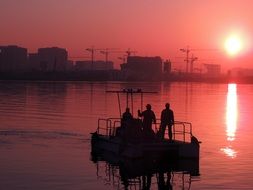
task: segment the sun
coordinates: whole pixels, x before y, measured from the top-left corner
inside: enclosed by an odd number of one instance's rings
[[[228,37],[225,42],[225,48],[228,54],[232,56],[234,56],[240,53],[240,52],[242,48],[242,42],[240,38],[238,37],[240,36],[232,35]]]

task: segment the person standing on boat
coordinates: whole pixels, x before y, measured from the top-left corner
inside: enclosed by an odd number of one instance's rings
[[[161,125],[160,127],[161,137],[164,138],[166,127],[167,125],[168,127],[168,131],[169,139],[171,142],[172,138],[172,125],[174,125],[174,114],[172,110],[170,108],[170,104],[168,103],[165,104],[165,108],[161,113]]]
[[[133,118],[132,114],[130,113],[130,109],[127,107],[125,112],[123,113],[121,121],[123,127],[125,127]]]
[[[142,112],[139,109],[138,111],[138,115],[139,117],[143,117],[143,131],[152,131],[152,123],[156,123],[156,117],[154,113],[151,109],[151,105],[149,104],[146,105],[146,110]]]
[[[127,107],[125,112],[123,114],[121,120],[121,127],[118,127],[116,130],[116,136],[126,136],[126,134],[128,126],[132,125],[131,124],[132,119],[133,121],[133,117],[131,113],[130,114],[130,109]]]

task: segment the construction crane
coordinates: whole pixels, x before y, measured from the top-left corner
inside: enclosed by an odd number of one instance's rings
[[[100,49],[96,49],[93,47],[90,48],[86,48],[86,52],[87,51],[91,53],[91,70],[93,70],[94,60],[94,55],[95,51],[101,50]]]
[[[193,56],[193,54],[191,58],[189,58],[189,53],[192,51],[218,51],[218,49],[203,49],[205,48],[201,49],[190,49],[188,45],[186,48],[181,48],[180,51],[183,51],[181,52],[186,53],[186,60],[185,58],[186,64],[186,73],[190,72],[189,71],[189,63],[191,64],[190,69],[191,74],[193,71],[193,66],[194,60],[195,62],[198,58]]]
[[[131,54],[134,54],[138,52],[136,51],[130,50],[130,48],[129,48],[125,51],[117,51],[118,48],[114,48],[96,49],[94,47],[88,48],[85,50],[91,53],[91,67],[93,71],[94,63],[94,55],[96,51],[100,51],[100,53],[105,55],[105,61],[107,65],[108,61],[109,53],[126,53],[127,57],[131,56]],[[122,60],[124,61],[123,58]]]
[[[198,60],[199,59],[192,54],[192,57],[190,59],[190,73],[193,73],[193,66],[194,62]]]
[[[186,53],[186,61],[185,59],[186,63],[186,73],[188,73],[189,57],[189,54],[190,50],[188,46],[186,47],[188,48],[182,48],[179,50],[185,53]]]
[[[86,52],[87,51],[91,53],[91,70],[95,69],[94,68],[94,55],[96,51],[105,50],[103,49],[96,49],[92,46],[91,48],[86,48]]]
[[[108,63],[108,59],[109,53],[119,53],[116,51],[115,50],[119,49],[117,48],[107,48],[105,49],[100,51],[100,53],[105,55],[105,62]]]
[[[107,48],[105,49],[100,51],[100,53],[104,54],[105,56],[105,60],[107,64],[108,61],[109,53],[126,53],[126,55],[121,56],[123,57],[119,57],[117,58],[123,61],[124,64],[126,62],[126,58],[130,56],[132,55],[130,54],[134,54],[138,52],[136,51],[130,50],[130,48],[129,48],[125,51],[120,51],[116,49],[118,48]]]
[[[105,55],[105,62],[107,70],[108,68],[108,61],[109,53],[117,53],[117,51],[114,51],[118,49],[119,48],[107,48],[105,49],[100,51],[100,53]]]
[[[126,56],[124,54],[122,57],[118,57],[118,59],[122,60],[123,64],[126,63]]]
[[[132,51],[129,49],[125,51],[118,51],[117,52],[118,48],[105,48],[107,49],[103,49],[99,52],[105,55],[105,61],[108,62],[109,53],[125,53],[128,55],[126,56],[131,56],[132,53],[138,53],[136,51]]]
[[[105,55],[105,61],[107,65],[108,60],[109,50],[107,49],[103,50],[102,50],[99,52]]]
[[[113,51],[113,53],[126,53],[126,57],[128,57],[132,55],[133,54],[137,53],[137,51],[132,50],[131,51],[129,47],[126,51]],[[125,55],[124,54],[124,56],[125,56]]]
[[[138,52],[136,51],[130,50],[130,48],[127,48],[129,49],[125,52],[127,55],[127,57],[131,56],[132,52],[134,54]]]

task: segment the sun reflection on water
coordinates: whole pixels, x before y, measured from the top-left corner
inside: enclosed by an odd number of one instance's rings
[[[226,122],[227,130],[226,128],[227,136],[227,140],[229,141],[233,141],[235,140],[235,136],[237,125],[237,114],[238,116],[237,109],[237,89],[236,84],[229,84],[228,87],[227,101],[226,116]]]
[[[224,147],[226,148],[221,148],[221,152],[222,150],[228,157],[235,158],[237,153],[235,150],[230,147]]]
[[[226,127],[227,141],[231,142],[235,140],[235,138],[237,126],[238,111],[237,104],[237,88],[236,84],[228,84],[227,102],[226,109]],[[232,158],[236,157],[236,153],[238,153],[234,150],[233,150],[231,146],[230,146],[220,149],[228,156]]]

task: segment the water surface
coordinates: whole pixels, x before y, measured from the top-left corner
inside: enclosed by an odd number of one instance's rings
[[[0,189],[114,189],[124,189],[122,184],[115,185],[108,180],[105,172],[108,165],[104,162],[99,162],[99,166],[91,160],[90,151],[90,133],[96,130],[98,118],[113,117],[119,117],[117,99],[114,95],[104,92],[108,90],[117,90],[125,88],[140,88],[150,91],[158,92],[144,97],[144,103],[150,103],[158,118],[166,102],[170,102],[175,115],[176,120],[192,122],[194,135],[202,142],[201,147],[199,167],[200,176],[196,177],[186,176],[188,182],[184,189],[252,189],[253,153],[252,147],[253,141],[252,123],[253,103],[253,85],[235,84],[178,83],[117,83],[63,82],[0,82]],[[140,98],[136,96],[136,101],[134,105],[135,117],[140,106]],[[176,189],[182,189],[182,181],[176,180],[171,184]],[[157,189],[156,176],[152,176],[151,189]],[[174,179],[182,179],[181,174],[174,172]],[[125,107],[124,101],[120,107]],[[101,172],[97,173],[98,166]]]

